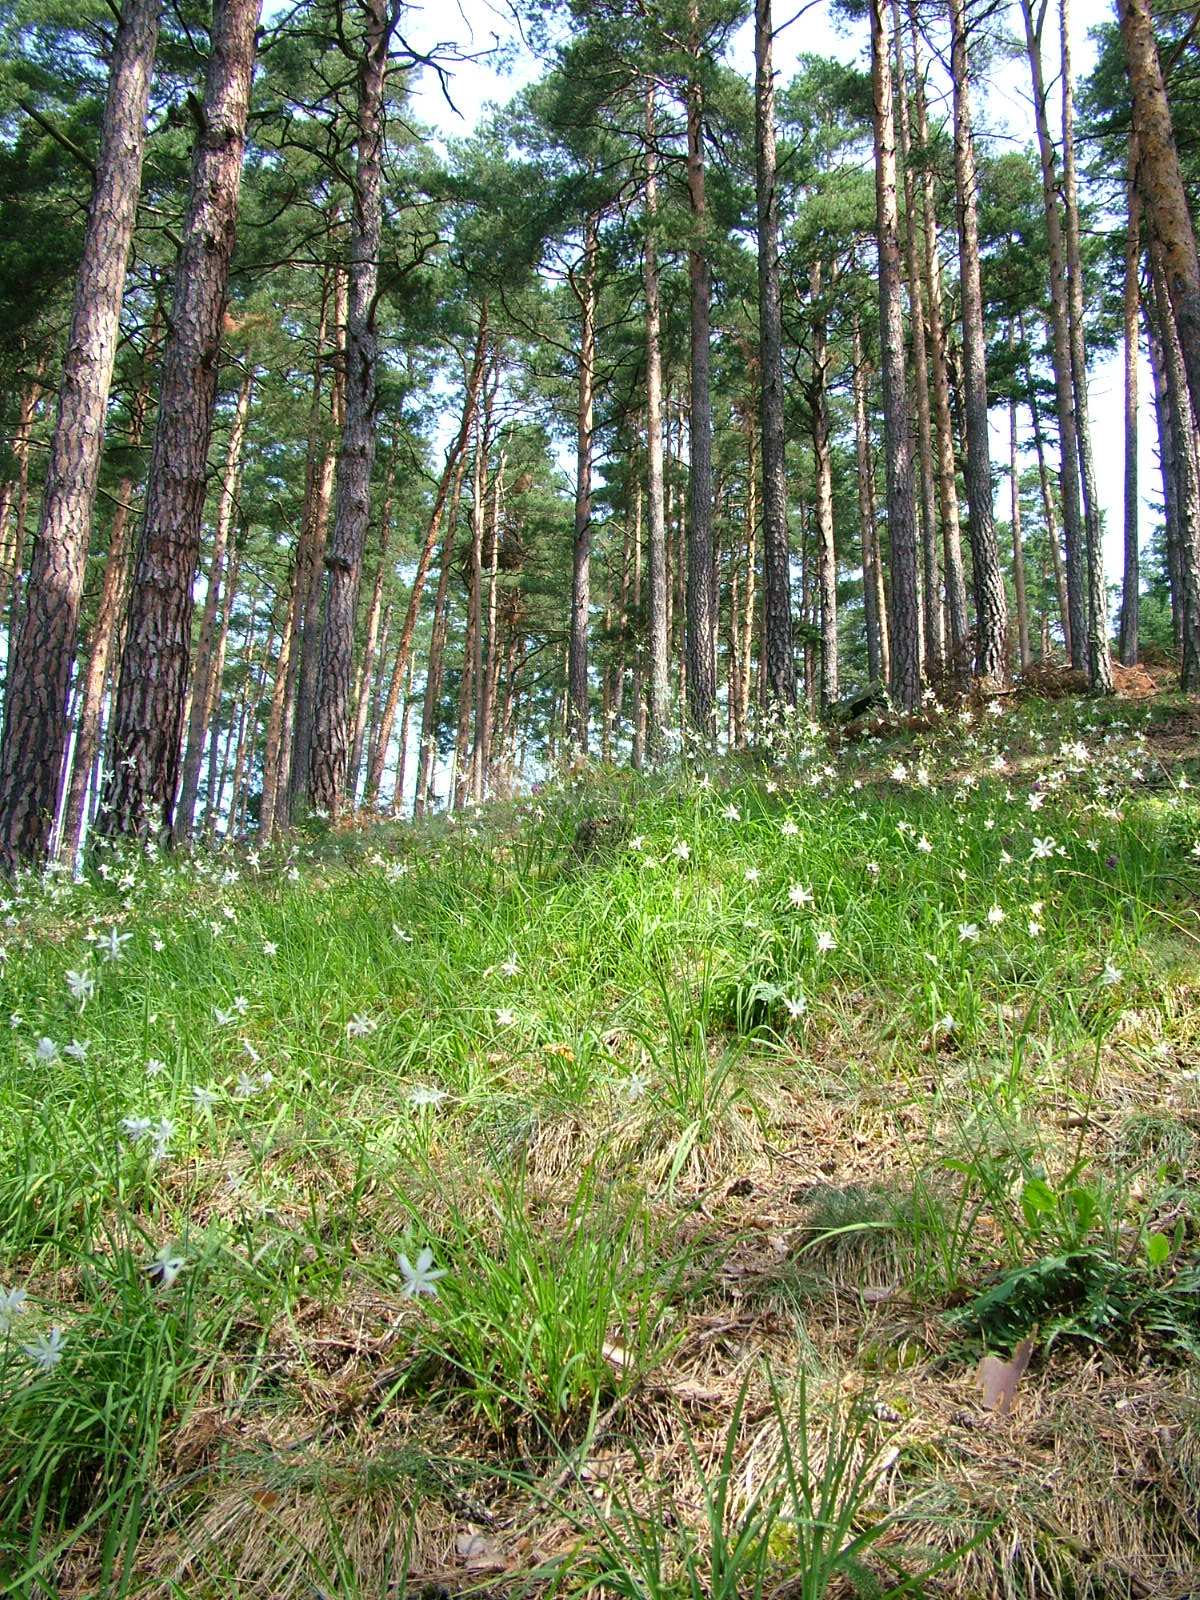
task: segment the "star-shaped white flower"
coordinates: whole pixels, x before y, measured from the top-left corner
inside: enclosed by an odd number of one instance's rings
[[[814,899],[813,891],[807,886],[796,883],[789,887],[788,898],[792,906],[798,909],[813,903]]]
[[[436,1281],[446,1275],[446,1269],[434,1269],[433,1264],[434,1257],[432,1248],[427,1246],[420,1251],[414,1267],[403,1252],[398,1255],[398,1262],[404,1281],[401,1292],[406,1297],[417,1297],[423,1293],[436,1298],[438,1294]]]
[[[816,946],[818,953],[828,953],[836,948],[837,942],[833,933],[828,930],[820,930],[817,935]]]
[[[0,1336],[9,1334],[16,1317],[25,1313],[27,1296],[25,1289],[15,1287],[11,1288],[0,1288]]]
[[[34,1364],[41,1373],[49,1373],[61,1361],[65,1338],[60,1327],[54,1324],[51,1329],[49,1335],[41,1334],[30,1343],[21,1345],[23,1352]]]

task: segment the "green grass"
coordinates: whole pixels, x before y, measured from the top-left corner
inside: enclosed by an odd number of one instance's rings
[[[977,1595],[1110,1594],[1188,1591],[1200,1574],[1191,1504],[1200,1481],[1197,1128],[1200,1124],[1200,762],[1156,744],[1156,727],[1184,709],[1113,702],[949,715],[930,732],[833,750],[799,725],[774,755],[649,777],[595,770],[519,802],[420,825],[315,833],[269,851],[155,859],[105,852],[83,879],[20,880],[0,906],[0,1287],[27,1295],[0,1325],[0,1585],[13,1594],[384,1594],[442,1588],[668,1596],[918,1592]],[[1004,1353],[1037,1324],[1038,1348],[1010,1418],[983,1414],[970,1375],[985,1345]],[[29,1352],[56,1327],[62,1352],[42,1370]],[[1046,1495],[1045,1439],[1066,1464]]]

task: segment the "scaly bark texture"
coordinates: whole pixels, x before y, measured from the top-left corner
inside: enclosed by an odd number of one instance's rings
[[[579,306],[581,327],[577,400],[576,483],[573,546],[573,570],[568,655],[569,738],[583,755],[588,751],[589,717],[588,651],[589,638],[592,482],[592,442],[595,372],[596,264],[598,245],[597,218],[590,214],[585,221],[583,255],[578,276],[573,270],[568,278]]]
[[[378,378],[378,339],[374,316],[382,225],[385,86],[388,51],[400,8],[386,0],[361,0],[365,21],[357,107],[357,157],[350,242],[346,346],[345,418],[338,459],[335,519],[326,559],[328,578],[318,668],[308,783],[310,804],[334,816],[343,799],[351,735],[349,718],[355,627],[370,506],[370,488],[377,436]]]
[[[690,455],[686,576],[686,689],[689,717],[694,728],[708,741],[715,733],[717,618],[712,526],[712,425],[710,383],[711,353],[711,271],[706,237],[707,217],[704,141],[704,96],[699,76],[701,48],[696,0],[689,7],[692,28],[691,49],[694,75],[687,91],[687,175],[692,231],[689,259],[690,307]]]
[[[885,0],[871,0],[871,36],[883,393],[888,519],[892,580],[890,637],[891,655],[890,691],[895,701],[906,710],[915,710],[922,693],[919,583],[915,503],[905,375],[905,350],[898,223],[896,145],[890,60],[884,14]]]
[[[161,378],[159,409],[148,479],[146,511],[136,564],[110,742],[109,774],[98,828],[106,834],[171,838],[190,654],[193,599],[229,264],[234,244],[244,138],[261,0],[215,0],[205,97],[193,153],[190,188]]]
[[[1200,691],[1200,457],[1197,450],[1196,415],[1191,404],[1182,347],[1168,288],[1165,255],[1157,238],[1153,238],[1150,249],[1151,268],[1171,435],[1171,453],[1176,479],[1174,518],[1168,517],[1168,550],[1174,576],[1173,589],[1177,597],[1181,651],[1181,688],[1190,692]]]
[[[11,870],[20,860],[37,861],[47,855],[68,736],[67,696],[77,645],[77,628],[127,263],[136,217],[145,142],[149,90],[158,34],[159,0],[125,0],[115,38],[93,188],[76,281],[71,323],[50,450],[39,530],[8,676],[0,754],[0,864]]]
[[[874,518],[870,479],[870,446],[867,417],[867,374],[864,362],[861,328],[856,306],[853,315],[853,383],[855,422],[858,504],[863,573],[863,589],[869,682],[874,685],[887,675],[882,663],[880,628],[880,613],[877,601],[875,574],[877,559]]]
[[[977,185],[969,95],[965,0],[949,0],[952,35],[952,72],[954,100],[955,174],[959,229],[967,451],[968,530],[971,543],[976,614],[976,675],[1000,685],[1008,680],[1006,652],[1007,604],[995,530],[989,441],[985,335],[983,315],[976,198]]]
[[[645,210],[646,222],[643,269],[646,316],[648,610],[649,658],[647,697],[646,757],[652,765],[662,760],[666,752],[666,733],[669,711],[669,641],[671,598],[668,586],[664,484],[663,408],[659,289],[655,236],[658,209],[656,167],[654,83],[649,81],[646,90]]]
[[[1133,126],[1138,142],[1138,184],[1149,229],[1161,247],[1165,280],[1177,328],[1193,413],[1200,416],[1200,263],[1154,35],[1149,0],[1118,0],[1118,17],[1132,95]]]
[[[778,202],[771,0],[755,0],[755,49],[756,71],[755,106],[760,360],[760,411],[762,440],[764,613],[767,690],[771,700],[790,707],[796,700],[796,677],[791,611],[791,584],[786,492],[781,300],[778,247]],[[833,680],[836,691],[836,661]]]
[[[1139,516],[1137,451],[1138,431],[1138,374],[1140,283],[1140,205],[1136,185],[1136,138],[1130,137],[1128,204],[1123,305],[1124,341],[1124,561],[1119,636],[1120,658],[1124,666],[1137,664],[1139,652]]]
[[[831,443],[830,438],[827,369],[828,365],[826,309],[822,298],[822,263],[817,259],[810,270],[810,299],[812,371],[808,392],[811,442],[813,451],[817,537],[817,568],[821,646],[821,678],[820,703],[822,715],[828,715],[839,698],[838,630]]]

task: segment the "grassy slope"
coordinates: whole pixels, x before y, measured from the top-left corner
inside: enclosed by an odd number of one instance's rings
[[[770,770],[732,766],[651,783],[602,774],[478,819],[311,839],[288,855],[107,862],[83,884],[24,885],[5,908],[1,976],[12,1023],[0,1040],[0,1286],[29,1296],[0,1329],[0,1580],[18,1592],[387,1596],[426,1585],[661,1595],[836,1594],[976,1541],[927,1583],[930,1594],[1185,1594],[1197,1588],[1200,1116],[1196,713],[1173,703],[1036,706],[831,752],[798,739]],[[985,1347],[1005,1357],[1036,1326],[1034,1355],[1008,1416],[984,1410],[973,1372]],[[26,1349],[58,1325],[62,1359],[42,1374]],[[435,1297],[409,1288],[424,1249],[441,1272]]]

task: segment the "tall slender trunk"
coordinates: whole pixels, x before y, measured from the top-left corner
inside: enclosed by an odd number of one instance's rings
[[[867,374],[864,361],[860,319],[856,305],[853,315],[853,389],[854,395],[858,505],[863,574],[863,592],[869,680],[872,685],[880,681],[882,664],[880,632],[880,616],[876,587],[876,566],[878,555],[875,543],[874,513],[869,475],[870,453],[867,414]]]
[[[781,302],[778,251],[778,194],[776,172],[775,106],[771,0],[755,0],[756,87],[755,92],[760,364],[760,406],[762,437],[764,589],[766,680],[771,699],[788,707],[796,700],[796,675],[791,620],[791,587],[786,486]]]
[[[1124,344],[1124,558],[1119,640],[1120,660],[1127,667],[1137,664],[1139,653],[1139,603],[1140,595],[1138,467],[1137,458],[1138,429],[1138,375],[1140,280],[1140,205],[1136,185],[1136,137],[1130,138],[1123,310]]]
[[[242,379],[230,433],[219,498],[208,589],[203,610],[192,675],[191,702],[180,792],[176,808],[176,838],[185,842],[191,838],[203,749],[215,696],[211,673],[213,643],[225,556],[239,497],[243,450],[250,410],[254,370],[248,366]]]
[[[1175,538],[1181,632],[1181,687],[1188,692],[1200,691],[1200,459],[1197,448],[1196,415],[1192,409],[1183,352],[1168,287],[1165,253],[1157,236],[1150,241],[1151,272],[1165,377],[1177,486]]]
[[[905,376],[905,348],[898,229],[897,167],[891,74],[883,0],[871,0],[871,34],[880,308],[889,542],[892,568],[891,671],[891,696],[906,710],[913,710],[921,698],[919,587],[915,506]]]
[[[1038,468],[1040,489],[1047,537],[1053,567],[1060,620],[1063,630],[1067,659],[1072,660],[1069,599],[1055,505],[1046,458],[1046,447],[1036,389],[1033,379],[1027,335],[1023,315],[1018,312],[1017,325],[1023,360],[1024,383],[1027,396]]]
[[[1018,447],[1017,411],[1015,399],[1009,399],[1009,438],[1010,446],[1009,469],[1014,591],[1017,611],[1019,660],[1023,672],[1031,663],[1030,637],[1023,548]],[[1010,346],[1013,340],[1010,326]]]
[[[228,639],[240,568],[241,552],[239,546],[235,544],[231,552],[226,587],[225,607],[223,611],[212,663],[213,715],[210,721],[208,782],[205,805],[205,830],[211,838],[214,831],[218,813],[221,787],[219,757],[219,717]],[[253,634],[253,610],[247,633],[247,649]]]
[[[381,514],[379,558],[368,615],[363,655],[357,670],[354,695],[355,709],[354,730],[348,772],[347,792],[352,805],[356,800],[372,691],[383,603],[383,593],[388,564],[387,559],[390,534],[392,478],[395,450],[389,468],[389,479]]]
[[[389,602],[384,611],[380,628],[373,675],[370,683],[365,686],[369,701],[368,724],[366,742],[366,758],[368,771],[377,747],[388,641],[393,613],[393,607]]]
[[[1070,25],[1070,0],[1060,0],[1061,87],[1063,140],[1063,202],[1068,294],[1068,320],[1074,400],[1084,507],[1086,604],[1088,634],[1087,667],[1091,694],[1111,694],[1113,689],[1103,545],[1103,530],[1095,468],[1088,398],[1084,319],[1083,271],[1080,239],[1074,133],[1074,83],[1069,41]]]
[[[698,0],[689,0],[691,79],[687,88],[687,176],[692,235],[689,250],[690,318],[690,455],[686,580],[686,691],[690,721],[706,741],[713,738],[716,688],[716,616],[713,555],[712,502],[712,420],[710,390],[711,336],[711,270],[708,257],[703,86],[699,78],[701,53]]]
[[[959,229],[967,454],[968,530],[971,544],[976,617],[975,671],[980,677],[1001,685],[1009,677],[1006,653],[1007,603],[995,529],[989,438],[985,332],[984,328],[976,198],[977,184],[969,92],[965,0],[949,0],[952,34],[952,70],[954,99],[955,173]]]
[[[482,693],[483,647],[482,594],[482,556],[486,527],[486,475],[488,454],[490,446],[490,429],[480,427],[477,431],[476,448],[472,476],[472,495],[469,604],[470,672],[471,691],[467,698],[468,713],[474,707],[477,731],[479,719],[479,699]],[[481,795],[481,786],[478,774],[479,745],[477,739],[471,748],[470,770],[466,775],[466,790],[477,801]]]
[[[632,714],[632,740],[631,763],[635,771],[642,771],[645,754],[644,662],[645,650],[640,628],[643,576],[643,487],[639,482],[634,486],[635,508],[634,516],[632,598],[633,613],[639,620],[639,629],[633,659],[631,686]]]
[[[39,359],[35,374],[31,376],[21,394],[16,428],[9,441],[16,468],[16,476],[5,483],[0,491],[0,547],[4,552],[0,563],[0,620],[6,606],[10,607],[8,633],[10,641],[15,640],[18,629],[28,496],[28,468],[33,429],[43,392],[42,383],[46,361],[44,356]],[[11,540],[6,536],[10,513],[14,523]]]
[[[585,220],[581,270],[578,280],[573,269],[568,278],[580,310],[581,330],[578,370],[575,509],[574,513],[573,568],[568,653],[569,734],[572,741],[585,756],[588,750],[589,714],[588,649],[590,594],[592,467],[592,439],[595,369],[596,263],[598,248],[597,217],[591,212]]]
[[[941,266],[938,244],[933,163],[927,160],[922,162],[922,226],[924,303],[928,318],[928,352],[933,389],[938,507],[941,518],[947,625],[945,647],[952,677],[959,682],[969,675],[970,640],[968,607],[962,550],[949,381],[942,303]],[[909,27],[914,67],[914,101],[917,120],[917,137],[923,151],[929,146],[929,129],[916,0],[908,0]]]
[[[126,597],[129,568],[135,481],[127,474],[118,485],[98,603],[77,717],[69,780],[61,814],[58,854],[61,860],[74,864],[83,837],[89,784],[94,788],[99,776],[93,773],[100,748],[103,700],[112,665],[120,613]],[[134,449],[140,449],[151,395],[148,375],[131,401],[128,443]],[[149,332],[143,363],[148,372],[161,345],[161,308],[156,305]]]
[[[434,803],[434,772],[437,750],[437,714],[443,676],[444,653],[447,630],[447,599],[462,485],[468,456],[464,449],[459,455],[455,469],[449,514],[443,541],[438,584],[436,592],[423,703],[418,773],[414,799],[414,817],[421,817]]]
[[[1142,302],[1153,385],[1153,398],[1159,447],[1158,452],[1163,497],[1167,574],[1171,602],[1173,647],[1177,655],[1182,657],[1183,641],[1183,599],[1178,554],[1182,540],[1180,528],[1183,517],[1180,492],[1180,480],[1166,373],[1166,360],[1158,324],[1157,286],[1151,278],[1151,295]]]
[[[148,479],[145,516],[132,589],[126,637],[110,737],[112,754],[100,827],[106,834],[172,837],[183,718],[187,688],[193,598],[229,264],[234,243],[245,130],[261,0],[214,0],[210,54],[201,127],[194,146],[188,207],[177,265],[174,303],[164,350],[159,409]]]
[[[326,562],[328,577],[314,708],[308,787],[310,802],[333,815],[342,805],[350,745],[349,709],[356,619],[370,506],[370,490],[377,436],[378,378],[378,337],[375,319],[383,209],[383,172],[384,96],[388,50],[400,7],[391,0],[363,0],[365,23],[357,106],[357,156],[350,241],[345,418],[338,461],[335,517]]]
[[[827,320],[823,298],[822,265],[819,259],[811,264],[809,292],[812,357],[812,373],[808,396],[814,469],[817,543],[817,581],[819,600],[821,647],[821,679],[820,702],[822,714],[827,716],[839,697],[838,629],[832,471],[827,384]]]
[[[344,264],[338,261],[326,276],[314,374],[306,470],[306,488],[296,564],[299,639],[293,642],[284,707],[283,743],[277,805],[285,824],[307,794],[323,606],[325,559],[337,455],[337,437],[344,424],[346,356],[347,278]],[[328,426],[322,420],[322,360],[332,297],[333,343]],[[329,233],[331,241],[338,214],[335,210]]]
[[[483,655],[478,685],[475,742],[476,746],[477,798],[482,799],[488,791],[495,701],[497,662],[497,621],[498,577],[503,484],[506,461],[506,452],[501,448],[492,487],[491,537],[489,555],[486,651]]]
[[[924,312],[921,254],[903,40],[899,0],[892,0],[892,24],[896,70],[896,98],[898,106],[899,159],[905,202],[905,263],[908,281],[914,394],[916,399],[923,593],[922,618],[926,674],[939,676],[944,667],[945,646],[939,570],[935,480]]]
[[[1193,414],[1200,416],[1200,261],[1155,40],[1149,0],[1118,0],[1117,9],[1132,97],[1132,123],[1138,139],[1137,176],[1149,233],[1159,242],[1163,258],[1162,267],[1178,333]]]
[[[649,79],[646,88],[645,204],[644,283],[646,310],[646,402],[648,560],[648,662],[646,756],[652,765],[662,760],[666,749],[666,732],[669,713],[669,616],[671,603],[667,572],[663,434],[662,377],[658,267],[656,256],[657,200],[654,81]]]
[[[51,442],[39,529],[26,597],[8,665],[3,730],[0,739],[0,864],[14,869],[19,860],[38,861],[48,853],[68,735],[67,697],[77,646],[78,616],[102,452],[106,410],[115,357],[126,268],[136,216],[145,141],[149,90],[158,34],[159,0],[124,0],[116,31],[98,154],[59,393],[58,414]]]
[[[467,376],[463,408],[458,432],[444,463],[405,613],[387,698],[382,715],[380,735],[373,760],[369,764],[364,802],[370,806],[378,796],[401,688],[414,637],[421,599],[436,543],[450,488],[459,460],[465,458],[466,445],[477,413],[479,392],[488,366],[490,337],[488,319],[488,305],[486,298],[481,304],[472,362]],[[447,538],[452,538],[454,521],[452,516]]]
[[[1084,576],[1084,523],[1081,499],[1079,453],[1072,376],[1064,246],[1055,153],[1050,131],[1041,55],[1041,37],[1047,4],[1043,0],[1035,24],[1032,0],[1020,0],[1031,70],[1035,116],[1042,173],[1043,203],[1047,228],[1053,362],[1061,457],[1060,483],[1066,552],[1070,653],[1073,666],[1086,666],[1087,646],[1087,609]]]
[[[472,599],[468,606],[466,635],[464,640],[457,729],[454,753],[452,780],[452,805],[455,810],[462,810],[471,789],[471,776],[467,755],[469,744],[470,717],[478,616]],[[554,717],[552,708],[551,725],[553,730]],[[548,753],[553,761],[553,749]]]

